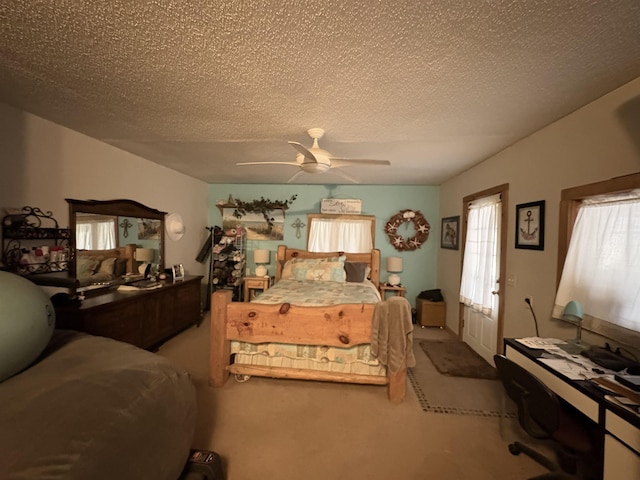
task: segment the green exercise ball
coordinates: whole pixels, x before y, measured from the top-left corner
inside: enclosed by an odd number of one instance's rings
[[[14,375],[23,370],[34,362],[50,341],[55,325],[55,313],[51,301],[42,289],[24,277],[8,272],[0,271],[0,382]]]

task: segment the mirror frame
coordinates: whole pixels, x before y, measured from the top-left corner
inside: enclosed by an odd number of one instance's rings
[[[160,220],[160,229],[161,233],[159,249],[159,254],[160,258],[159,267],[160,271],[164,271],[165,239],[165,217],[166,213],[146,206],[136,201],[125,199],[108,200],[104,201],[96,200],[87,200],[65,199],[69,205],[69,227],[72,233],[69,241],[72,254],[69,273],[75,277],[76,273],[76,213],[87,213],[114,216],[136,217],[156,220]]]

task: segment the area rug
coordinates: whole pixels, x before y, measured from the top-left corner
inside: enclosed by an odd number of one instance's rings
[[[496,369],[472,349],[464,342],[457,340],[421,340],[420,345],[438,371],[442,374],[451,376],[462,377],[486,379],[494,380],[498,378]]]
[[[435,414],[446,414],[479,416],[499,418],[501,423],[514,418],[515,407],[504,393],[503,387],[500,381],[480,378],[461,377],[444,375],[437,370],[428,356],[420,352],[421,348],[420,343],[426,339],[414,339],[414,354],[416,358],[416,365],[407,370],[408,380],[423,412]]]

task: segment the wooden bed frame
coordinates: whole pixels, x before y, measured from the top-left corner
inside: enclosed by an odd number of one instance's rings
[[[272,342],[340,347],[371,343],[372,320],[375,304],[348,304],[314,307],[295,306],[287,303],[277,305],[231,302],[232,292],[228,290],[218,290],[212,294],[211,303],[210,373],[209,385],[217,387],[223,386],[231,374],[293,379],[301,379],[364,384],[387,385],[389,399],[396,404],[402,402],[406,394],[406,365],[398,373],[379,376],[318,371],[302,369],[235,364],[231,363],[230,341],[235,340],[252,343]],[[280,279],[284,263],[293,258],[320,258],[338,255],[342,253],[314,253],[279,245],[277,253],[277,263],[276,282]],[[378,288],[380,273],[380,251],[375,249],[365,254],[346,254],[347,261],[368,263],[371,267],[370,279]]]

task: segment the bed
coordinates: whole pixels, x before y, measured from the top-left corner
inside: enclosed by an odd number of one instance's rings
[[[2,430],[0,437],[0,477],[4,480],[34,478],[55,480],[114,479],[134,479],[175,480],[180,476],[188,459],[196,421],[195,389],[187,373],[174,366],[165,358],[118,341],[65,330],[55,330],[52,339],[39,359],[27,369],[0,383],[0,423]]]
[[[126,274],[134,272],[136,244],[130,244],[123,247],[115,248],[107,250],[77,250],[75,262],[76,270],[76,278],[80,287],[85,287],[91,285],[111,282],[120,278]]]
[[[395,403],[403,402],[406,392],[406,368],[414,361],[410,346],[412,331],[408,301],[398,296],[394,302],[382,300],[377,292],[379,281],[380,251],[375,249],[368,253],[351,254],[335,253],[314,253],[279,245],[277,252],[276,284],[251,303],[231,302],[231,291],[220,290],[213,293],[211,304],[211,337],[210,386],[223,386],[231,373],[238,377],[255,376],[381,385],[387,385],[389,399]],[[325,260],[329,263],[344,261],[343,268],[352,265],[368,267],[365,282],[354,282],[356,290],[369,291],[366,296],[353,300],[344,291],[349,289],[351,282],[314,282],[314,270],[295,265],[292,279],[291,264]],[[405,356],[392,363],[379,343],[381,331],[377,320],[390,302],[409,311],[402,322],[390,322],[398,328],[390,329]],[[330,302],[327,296],[306,300],[296,297],[300,290],[324,290],[331,283],[338,289]],[[329,270],[338,272],[338,267],[331,266],[322,268],[323,276]],[[295,360],[287,353],[293,350],[300,354]],[[292,282],[297,286],[286,291]],[[347,363],[356,368],[346,367]]]

